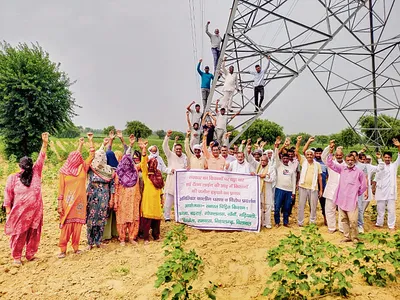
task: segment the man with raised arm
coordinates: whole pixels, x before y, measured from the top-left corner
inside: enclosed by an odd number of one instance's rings
[[[187,121],[188,127],[191,132],[190,146],[190,150],[191,148],[193,151],[193,146],[196,144],[200,144],[200,137],[201,133],[200,126],[199,128],[200,123],[192,123],[189,116],[189,112],[188,111],[186,112],[187,116]]]
[[[168,169],[170,170],[170,174],[167,176],[166,183],[164,188],[164,192],[166,195],[166,199],[164,209],[164,218],[166,222],[170,221],[171,208],[174,202],[175,188],[175,181],[176,181],[174,173],[176,169],[187,169],[187,158],[182,152],[182,144],[176,143],[174,148],[174,152],[171,151],[168,144],[169,139],[172,134],[172,130],[168,130],[163,142],[162,146],[165,154],[167,158]]]
[[[191,134],[191,130],[187,130],[185,141],[184,146],[185,144],[185,151],[188,158],[188,169],[200,169],[202,170],[207,169],[207,165],[205,157],[201,155],[201,146],[198,144],[193,145],[193,149],[194,155],[192,152],[190,147],[189,146],[189,138]]]
[[[261,66],[257,64],[255,67],[255,71],[250,71],[250,72],[254,77],[253,81],[254,91],[254,95],[255,105],[256,107],[255,112],[260,111],[258,110],[262,107],[262,103],[264,99],[265,74],[267,71],[270,65],[270,57],[269,55],[267,56],[268,62],[264,69],[261,69]],[[258,98],[260,94],[260,100],[258,103]]]
[[[224,138],[225,133],[226,135],[227,129],[227,122],[235,118],[240,112],[239,110],[237,113],[230,117],[228,117],[226,113],[226,109],[223,107],[219,110],[218,108],[219,104],[219,100],[217,100],[216,103],[215,112],[217,116],[216,121],[215,132],[216,130],[216,138],[219,144],[222,145]]]
[[[281,142],[280,136],[279,138],[278,136],[275,142],[274,162],[276,170],[276,185],[274,198],[275,200],[274,215],[275,223],[275,227],[280,227],[280,214],[282,210],[283,216],[283,223],[285,227],[289,227],[289,213],[291,206],[292,199],[294,199],[296,191],[296,171],[293,167],[289,166],[289,157],[287,153],[282,154],[282,161],[279,157],[279,146]]]
[[[304,224],[304,211],[307,200],[311,209],[310,218],[310,223],[315,224],[317,219],[316,212],[317,208],[318,198],[322,196],[323,190],[318,188],[320,185],[322,188],[322,172],[321,167],[319,163],[314,161],[314,151],[310,150],[309,149],[305,151],[305,156],[301,155],[299,150],[302,138],[302,137],[298,135],[295,152],[301,166],[300,178],[299,183],[299,195],[298,218],[298,224],[301,228]]]
[[[211,44],[211,50],[213,55],[214,61],[214,72],[217,70],[218,60],[220,56],[220,49],[222,41],[222,39],[219,33],[219,29],[215,29],[213,34],[212,35],[209,31],[209,27],[210,21],[208,21],[206,25],[206,34],[209,36]]]
[[[195,101],[193,101],[186,107],[187,112],[189,112],[191,116],[190,117],[191,124],[195,125],[193,124],[197,123],[200,126],[202,119],[203,114],[200,109],[200,105],[198,104],[195,105],[195,111],[191,108],[193,104],[195,104]]]
[[[328,172],[329,180],[328,180],[324,190],[323,196],[326,200],[325,205],[325,212],[329,234],[336,232],[336,215],[337,205],[334,203],[335,193],[338,187],[340,178],[340,174],[328,167]],[[341,147],[338,147],[335,152],[334,157],[335,157],[335,161],[338,165],[347,166],[343,159],[343,152]],[[323,151],[321,155],[322,160],[327,166],[327,158],[330,152],[330,146],[328,145]],[[338,219],[339,226],[339,230],[343,231],[341,223],[341,215],[339,212],[339,221]]]
[[[204,71],[205,72],[201,71],[200,67],[202,62],[202,59],[200,59],[198,64],[197,67],[197,71],[199,74],[201,78],[201,88],[203,107],[203,112],[204,112],[207,106],[208,97],[210,93],[211,81],[212,80],[214,79],[214,75],[210,73],[209,72],[209,67],[205,65]]]
[[[225,76],[225,79],[223,87],[223,91],[222,106],[230,112],[233,112],[232,107],[233,102],[233,98],[235,91],[239,92],[238,79],[237,75],[234,71],[234,67],[233,65],[229,66],[229,70],[227,70],[225,66],[225,62],[226,58],[224,58],[222,65],[222,69]]]
[[[358,216],[358,206],[357,202],[359,196],[363,195],[366,190],[367,190],[366,179],[363,172],[359,169],[355,167],[355,159],[353,154],[347,154],[345,160],[346,166],[333,162],[333,154],[335,147],[334,139],[330,143],[330,153],[327,158],[327,164],[330,169],[340,174],[339,184],[334,197],[334,204],[338,206],[342,216],[341,220],[343,228],[343,231],[345,238],[342,242],[358,242],[358,230],[357,226]],[[369,196],[368,195],[364,195],[365,199]]]
[[[321,157],[323,150],[322,148],[316,148],[314,152],[314,160],[320,164],[322,173],[321,172],[322,181],[322,185],[319,186],[319,190],[325,190],[326,185],[328,177],[328,170],[326,164],[322,161]],[[323,195],[319,197],[320,207],[321,205],[321,207],[324,220],[324,225],[327,226],[327,222],[326,218],[325,207],[326,198]],[[308,149],[311,143],[315,141],[315,137],[310,137],[303,149],[303,153],[305,156],[305,153]]]
[[[203,116],[202,123],[203,135],[204,137],[204,132],[207,131],[206,147],[207,146],[211,145],[210,144],[214,139],[214,135],[216,123],[216,118],[209,112],[205,112]],[[207,118],[208,116],[208,120]]]
[[[383,227],[385,211],[387,210],[388,214],[387,223],[390,230],[395,230],[396,216],[396,209],[395,205],[397,197],[397,171],[400,164],[400,143],[397,139],[393,139],[393,143],[398,149],[398,155],[396,161],[392,162],[392,152],[385,152],[383,155],[383,162],[380,159],[375,178],[376,183],[376,187],[375,198],[377,202],[377,207],[378,215],[376,223],[376,227]]]
[[[202,149],[204,157],[205,155],[207,165],[209,170],[213,170],[224,171],[226,162],[224,158],[220,155],[220,151],[219,146],[212,143],[211,150],[211,155],[207,148],[207,135],[210,133],[206,130],[205,129],[203,136]]]

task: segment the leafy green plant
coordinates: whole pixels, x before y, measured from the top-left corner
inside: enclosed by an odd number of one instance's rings
[[[346,262],[346,258],[342,253],[341,249],[324,240],[315,225],[311,225],[304,228],[301,237],[291,233],[285,238],[281,240],[279,246],[268,251],[267,261],[270,267],[278,266],[280,268],[273,272],[271,277],[267,282],[267,286],[262,295],[272,297],[276,299],[305,299],[310,295],[339,294],[346,297],[349,293],[348,289],[351,288],[351,284],[347,281],[347,277],[352,276],[353,272],[349,270],[342,272],[342,267]]]
[[[395,275],[383,267],[387,266],[392,260],[391,253],[387,250],[394,245],[390,240],[390,233],[374,231],[372,232],[361,235],[361,238],[369,244],[362,242],[357,243],[356,248],[351,250],[350,253],[353,259],[353,265],[358,268],[358,271],[369,285],[375,285],[381,287],[385,287],[388,281],[396,281]]]
[[[389,254],[389,259],[395,269],[395,274],[398,276],[400,276],[400,231],[397,232],[397,233],[393,235],[393,240],[392,245],[394,249]]]
[[[184,249],[184,245],[187,240],[187,236],[184,232],[185,228],[183,224],[175,227],[170,231],[168,232],[165,238],[163,246],[166,249],[164,253],[166,260],[162,266],[160,266],[157,272],[157,279],[154,286],[158,289],[161,285],[165,287],[162,293],[161,299],[171,299],[175,300],[182,299],[188,299],[196,297],[196,295],[191,295],[192,287],[192,281],[196,279],[203,263],[201,257],[199,257],[193,249],[187,251]]]

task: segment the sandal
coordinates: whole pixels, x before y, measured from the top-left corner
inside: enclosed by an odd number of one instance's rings
[[[16,266],[21,266],[22,264],[22,263],[21,259],[14,259],[13,264]]]
[[[74,251],[74,254],[82,254],[82,251],[81,250],[78,250]]]
[[[66,253],[64,252],[61,253],[57,255],[59,256],[56,256],[60,259],[65,258],[66,257]]]

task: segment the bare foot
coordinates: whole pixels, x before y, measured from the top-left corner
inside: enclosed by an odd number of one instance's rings
[[[120,242],[120,246],[125,246],[126,245],[125,242]]]
[[[60,252],[62,253],[59,253],[57,257],[60,259],[65,258],[66,257],[66,253],[64,252]]]
[[[131,240],[130,243],[135,246],[138,245],[138,242],[134,240]]]
[[[99,248],[104,248],[102,249],[106,248],[107,245],[101,243],[101,244],[96,245],[98,249]]]
[[[73,253],[78,254],[82,254],[82,251],[81,250],[77,250]]]
[[[145,242],[144,240],[144,245],[148,245],[149,243],[150,242],[146,240]]]
[[[87,250],[90,251],[93,247],[93,245],[88,245]]]

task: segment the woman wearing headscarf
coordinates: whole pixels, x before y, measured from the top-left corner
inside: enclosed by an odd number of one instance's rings
[[[126,235],[128,234],[129,241],[133,244],[136,244],[139,229],[140,215],[140,202],[141,198],[140,187],[138,183],[138,172],[130,154],[125,154],[119,163],[116,172],[115,184],[116,188],[113,202],[113,206],[116,213],[118,235],[121,246],[125,246]]]
[[[34,165],[32,159],[25,156],[19,160],[20,172],[8,176],[4,194],[4,202],[3,206],[5,207],[7,216],[5,228],[5,234],[10,236],[10,246],[15,265],[21,265],[21,258],[24,246],[26,250],[25,256],[28,261],[33,260],[39,246],[43,221],[43,203],[41,191],[41,181],[42,171],[46,155],[49,133],[42,133],[42,148]]]
[[[115,211],[111,208],[113,208],[113,198],[115,197],[111,197],[109,205],[110,210],[109,212],[109,216],[106,223],[105,228],[104,226],[103,240],[109,240],[113,237],[118,237],[118,233],[116,223],[116,216]],[[115,171],[117,167],[119,162],[122,158],[123,154],[121,151],[113,151],[108,147],[109,150],[106,151],[107,165],[109,165]],[[114,190],[115,188],[115,181],[114,183]]]
[[[58,212],[60,216],[60,228],[61,230],[59,243],[60,251],[59,258],[64,258],[66,255],[67,245],[72,236],[72,248],[76,254],[82,253],[79,249],[79,244],[82,225],[86,223],[86,213],[87,203],[86,186],[87,174],[95,155],[95,150],[93,142],[93,133],[87,133],[90,147],[89,157],[84,161],[80,152],[84,143],[84,138],[80,138],[78,149],[70,153],[66,161],[60,171],[59,187],[58,206]]]
[[[161,201],[163,192],[164,182],[161,172],[157,167],[158,166],[158,162],[156,158],[148,159],[146,150],[148,143],[147,141],[139,141],[139,145],[142,151],[141,166],[142,173],[144,184],[141,207],[141,222],[143,230],[143,237],[145,241],[145,245],[149,243],[150,229],[152,229],[152,235],[154,240],[158,240],[160,235],[160,224],[162,216],[162,205]]]
[[[105,153],[104,148],[109,142],[109,138],[105,138],[102,146],[95,153],[95,157],[92,162],[88,173],[89,177],[89,180],[87,188],[87,215],[86,222],[87,228],[88,250],[92,249],[94,245],[101,247],[102,240],[104,229],[108,216],[108,210],[111,194],[114,194],[114,170],[107,163],[106,153]]]
[[[153,145],[148,148],[149,154],[149,159],[154,158],[156,159],[158,163],[157,168],[163,173],[169,174],[170,172],[161,156],[160,156],[158,147],[154,145]]]

